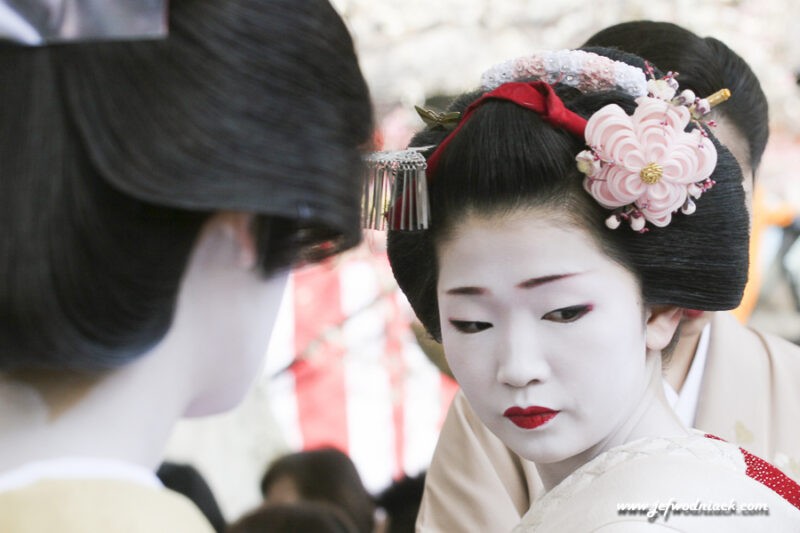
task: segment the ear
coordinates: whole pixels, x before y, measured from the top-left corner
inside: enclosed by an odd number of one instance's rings
[[[674,335],[682,316],[683,308],[672,306],[653,306],[648,309],[646,325],[646,345],[648,349],[662,351],[668,346]]]
[[[239,249],[239,254],[237,264],[242,267],[250,270],[256,266],[257,258],[257,250],[255,238],[253,232],[253,215],[241,212],[222,212],[215,215],[215,222],[220,223],[228,236],[233,239]]]

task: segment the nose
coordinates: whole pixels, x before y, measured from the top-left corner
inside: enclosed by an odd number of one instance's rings
[[[498,364],[496,378],[500,383],[514,387],[524,387],[530,384],[545,381],[550,377],[551,369],[545,354],[545,345],[538,339],[531,321],[518,318],[510,322],[508,330],[504,336],[504,342],[499,343],[497,358]]]

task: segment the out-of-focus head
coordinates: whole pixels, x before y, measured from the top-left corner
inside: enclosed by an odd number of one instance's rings
[[[342,510],[330,505],[314,502],[298,502],[294,504],[267,504],[245,515],[227,529],[227,533],[290,533],[303,532],[326,533],[359,533],[359,531]]]
[[[322,502],[341,508],[350,518],[361,533],[371,533],[374,526],[374,502],[364,486],[353,462],[345,453],[332,448],[320,449],[294,453],[279,458],[272,463],[261,480],[261,491],[266,503],[289,504],[302,501]]]
[[[0,370],[37,369],[96,371],[118,367],[140,356],[161,341],[170,328],[179,291],[191,254],[204,228],[219,213],[244,213],[230,228],[244,227],[257,271],[268,278],[298,262],[317,260],[356,244],[361,236],[358,222],[360,147],[368,140],[372,125],[368,92],[344,23],[326,0],[169,1],[166,38],[114,41],[93,41],[28,47],[12,41],[0,43],[2,142],[0,146],[0,216],[5,229],[0,240],[0,323]],[[225,307],[225,291],[219,290],[224,300],[195,302],[206,307]],[[279,299],[270,295],[273,308]]]

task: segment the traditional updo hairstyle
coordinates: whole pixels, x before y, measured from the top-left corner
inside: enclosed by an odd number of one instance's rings
[[[0,122],[3,128],[0,157],[0,372],[14,369],[103,370],[124,364],[155,345],[169,329],[181,278],[201,226],[216,212],[227,210],[253,213],[261,270],[266,275],[300,261],[319,259],[354,245],[360,238],[358,214],[360,146],[368,140],[373,125],[368,91],[356,60],[351,39],[340,17],[326,0],[176,0],[169,2],[169,35],[165,39],[122,42],[89,42],[28,48],[11,43],[0,43]]]
[[[600,248],[639,278],[646,304],[665,304],[701,310],[722,310],[737,307],[746,281],[748,222],[739,166],[729,151],[711,136],[718,153],[718,163],[711,178],[717,182],[713,189],[699,199],[693,215],[676,214],[668,226],[640,234],[625,226],[610,231],[603,222],[610,214],[582,189],[583,175],[577,170],[575,156],[585,148],[585,140],[546,123],[538,114],[506,101],[489,100],[478,108],[442,152],[436,168],[429,180],[431,219],[428,231],[390,231],[387,248],[395,277],[424,326],[435,339],[441,340],[436,287],[438,278],[437,244],[447,238],[467,214],[494,215],[532,208],[546,208],[556,223],[574,224],[593,235]],[[586,118],[607,104],[616,103],[631,115],[636,105],[632,97],[619,90],[583,94],[571,87],[556,83],[554,89],[569,109]],[[450,132],[437,125],[418,133],[411,141],[412,146],[438,145]],[[640,58],[614,50],[592,50],[643,69],[645,64]],[[483,93],[473,92],[458,97],[447,111],[463,111]]]
[[[642,20],[622,23],[604,29],[589,38],[584,46],[615,48],[644,57],[664,71],[675,71],[679,73],[678,80],[682,89],[690,89],[700,96],[709,95],[723,87],[731,90],[731,97],[724,104],[713,109],[712,116],[717,115],[727,118],[747,140],[750,167],[755,170],[759,165],[769,137],[768,104],[758,78],[746,62],[725,44],[711,36],[703,38],[673,23]]]

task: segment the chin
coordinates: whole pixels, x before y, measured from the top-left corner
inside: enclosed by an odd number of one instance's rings
[[[507,427],[490,428],[495,435],[510,449],[525,460],[543,464],[560,462],[575,455],[573,447],[565,445],[569,442],[563,438],[544,431],[519,430]]]
[[[187,408],[183,416],[187,418],[193,418],[217,415],[225,413],[237,407],[243,401],[250,389],[242,387],[238,390],[231,390],[217,391],[213,394],[204,395],[195,399]]]
[[[506,445],[513,451],[525,460],[540,464],[544,464],[557,463],[573,457],[575,454],[565,450],[563,446],[555,448],[550,446],[538,445],[535,443],[525,443],[524,445],[516,446]]]

